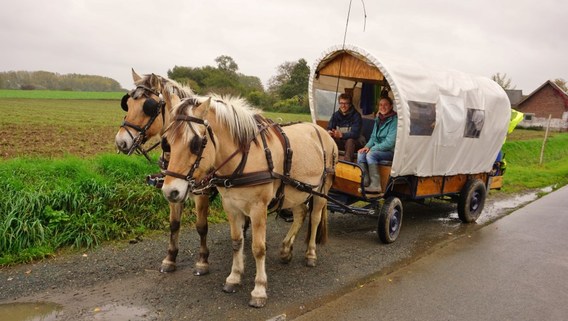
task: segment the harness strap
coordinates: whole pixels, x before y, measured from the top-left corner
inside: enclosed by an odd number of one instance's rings
[[[227,176],[220,176],[214,177],[211,181],[211,183],[217,186],[228,188],[242,186],[249,186],[260,185],[270,183],[274,180],[272,173],[267,171],[261,171],[257,172],[253,172],[244,174],[238,177],[233,177],[233,175]]]

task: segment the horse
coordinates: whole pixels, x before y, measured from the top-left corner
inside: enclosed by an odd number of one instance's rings
[[[169,123],[172,107],[183,98],[194,96],[192,90],[188,87],[183,86],[172,80],[153,74],[140,76],[132,69],[133,82],[136,87],[122,98],[121,106],[127,113],[116,136],[115,141],[118,150],[129,155],[136,150],[148,158],[147,152],[153,148],[143,149],[142,144],[152,137],[161,134],[164,128],[164,124]],[[209,195],[208,190],[198,195],[192,195],[197,216],[196,228],[200,238],[200,246],[198,258],[193,271],[195,275],[204,275],[209,273],[209,250],[207,246]],[[176,260],[179,249],[179,236],[181,219],[183,208],[183,203],[175,202],[169,202],[170,214],[169,218],[170,224],[170,235],[167,256],[162,260],[160,272],[172,272],[176,270]],[[167,151],[163,151],[165,157],[160,157],[160,167],[166,167],[164,158],[168,158]]]
[[[256,264],[255,286],[251,293],[250,306],[258,308],[264,307],[267,301],[267,278],[265,266],[267,209],[292,209],[294,220],[281,245],[280,252],[280,261],[287,264],[292,258],[293,242],[309,211],[309,223],[305,256],[307,266],[316,266],[316,243],[324,244],[327,238],[327,193],[331,187],[338,153],[336,144],[323,128],[311,123],[298,123],[287,126],[280,126],[265,118],[243,99],[238,97],[213,95],[212,97],[196,97],[182,100],[174,109],[171,121],[163,136],[171,148],[170,159],[162,190],[169,202],[183,202],[189,193],[213,186],[217,187],[229,220],[233,254],[231,273],[226,279],[223,288],[224,292],[233,293],[240,284],[244,270],[243,239],[242,225],[246,217],[250,218],[252,230],[252,251]]]

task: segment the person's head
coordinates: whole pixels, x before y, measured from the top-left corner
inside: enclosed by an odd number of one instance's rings
[[[378,105],[378,113],[384,115],[388,114],[389,113],[393,110],[393,102],[391,98],[387,96],[388,97],[383,97],[379,100]]]
[[[344,114],[346,114],[351,109],[352,105],[352,99],[350,95],[345,93],[344,93],[340,95],[338,99],[339,105],[339,110]]]

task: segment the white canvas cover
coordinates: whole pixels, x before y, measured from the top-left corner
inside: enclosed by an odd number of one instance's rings
[[[325,76],[316,76],[321,69],[340,53],[346,52],[372,66],[377,67],[391,88],[394,99],[394,107],[398,115],[397,136],[391,176],[415,175],[420,177],[483,173],[490,172],[494,162],[505,140],[511,114],[510,102],[505,92],[498,84],[486,77],[476,76],[456,71],[441,70],[425,66],[390,55],[382,54],[376,56],[352,45],[328,47],[315,62],[311,70],[309,82],[309,101],[313,121],[320,119],[328,120],[333,110],[333,100],[322,103],[322,90],[333,90],[350,86],[349,80],[345,80],[337,87],[337,78]],[[322,108],[331,103],[331,108]],[[321,109],[329,109],[326,113]]]

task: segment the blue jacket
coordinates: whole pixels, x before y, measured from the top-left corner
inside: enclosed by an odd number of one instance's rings
[[[362,117],[360,113],[352,107],[348,113],[344,116],[339,110],[335,112],[332,116],[330,121],[327,127],[328,130],[335,129],[338,127],[349,127],[349,131],[343,134],[342,139],[346,140],[350,138],[358,139],[360,137],[362,128]]]
[[[386,119],[382,125],[379,125],[379,118],[375,118],[375,124],[369,140],[365,146],[369,148],[372,151],[394,151],[395,143],[396,140],[397,122],[398,119],[396,115]]]

